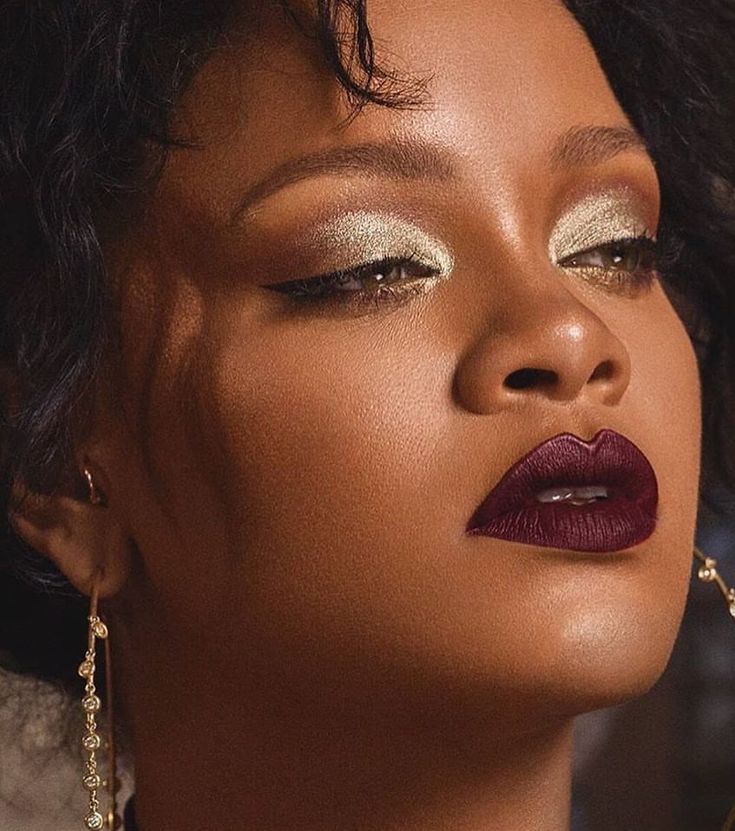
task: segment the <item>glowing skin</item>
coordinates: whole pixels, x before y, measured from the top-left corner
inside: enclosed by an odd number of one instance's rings
[[[432,76],[429,108],[411,111],[369,107],[345,126],[346,105],[317,52],[273,4],[262,4],[263,20],[233,33],[190,85],[176,123],[195,143],[172,152],[144,222],[107,252],[119,291],[123,337],[99,393],[94,436],[85,449],[108,499],[109,534],[95,551],[110,573],[102,598],[112,613],[122,697],[132,725],[140,831],[174,826],[178,831],[344,831],[561,831],[568,828],[572,719],[576,714],[643,694],[662,673],[678,630],[689,581],[699,482],[700,395],[695,352],[659,281],[633,294],[589,281],[580,270],[555,264],[573,248],[657,225],[660,193],[653,163],[640,147],[554,164],[552,149],[571,129],[627,125],[587,40],[561,4],[547,0],[433,0],[420,4],[371,0],[369,16],[379,58],[414,76]],[[464,535],[472,510],[512,463],[543,439],[568,430],[588,440],[603,426],[624,433],[645,452],[660,482],[656,532],[640,546],[602,557]],[[354,266],[356,255],[402,251],[415,244],[453,274],[442,286],[402,304],[353,317],[335,305],[306,308],[268,286]],[[246,193],[274,168],[303,154],[397,139],[436,146],[453,160],[453,174],[413,176],[350,170],[306,176],[271,193],[241,222],[231,222]],[[324,250],[315,252],[313,230],[325,221]],[[65,560],[71,573],[86,561],[81,554]],[[530,368],[525,386],[508,382]]]

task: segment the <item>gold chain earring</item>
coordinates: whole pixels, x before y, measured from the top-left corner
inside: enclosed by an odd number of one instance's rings
[[[715,583],[726,603],[731,616],[735,617],[735,588],[728,587],[718,571],[716,559],[708,556],[695,545],[693,551],[695,557],[701,564],[697,572],[698,580],[709,583]],[[735,827],[735,804],[727,816],[721,831],[733,831]]]
[[[698,570],[698,579],[704,582],[714,582],[718,588],[728,606],[730,614],[735,618],[735,588],[729,587],[727,585],[717,570],[717,560],[708,556],[695,545],[693,551],[694,557],[702,563]]]
[[[98,614],[99,579],[96,579],[91,594],[88,621],[88,638],[85,656],[78,669],[78,674],[86,681],[81,705],[85,716],[85,728],[81,742],[86,755],[82,780],[89,797],[88,811],[84,818],[84,827],[90,831],[114,830],[119,825],[116,808],[115,794],[117,789],[112,694],[111,652],[108,627]],[[97,753],[104,745],[97,729],[97,716],[103,707],[94,682],[96,670],[96,643],[98,639],[104,641],[105,657],[107,723],[106,747],[108,759],[107,779],[103,779],[99,772]],[[90,471],[85,466],[84,473],[89,485],[89,499],[92,504],[102,504],[102,499],[96,489]],[[100,788],[106,789],[108,795],[106,815],[102,813],[98,796]]]

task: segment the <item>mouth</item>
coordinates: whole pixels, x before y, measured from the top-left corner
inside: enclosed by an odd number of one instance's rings
[[[588,552],[611,552],[631,547],[647,539],[655,530],[658,501],[658,487],[655,473],[645,454],[631,441],[613,430],[602,429],[588,442],[570,433],[560,434],[543,442],[514,464],[504,475],[475,511],[466,528],[466,534],[488,536],[540,546]]]

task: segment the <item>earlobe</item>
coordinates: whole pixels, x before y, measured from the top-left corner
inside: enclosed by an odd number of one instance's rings
[[[9,516],[12,528],[26,543],[52,561],[74,587],[84,594],[89,594],[94,582],[98,580],[100,598],[109,597],[117,593],[126,581],[130,566],[130,548],[127,535],[105,493],[97,484],[89,468],[85,466],[82,479],[86,484],[86,498],[61,493],[47,494],[24,492]]]

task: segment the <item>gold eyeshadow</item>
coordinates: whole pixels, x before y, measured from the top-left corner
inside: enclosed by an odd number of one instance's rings
[[[454,264],[453,254],[447,246],[407,219],[391,213],[364,211],[350,211],[318,226],[307,236],[306,247],[334,263],[330,268],[338,269],[351,267],[386,257],[415,257],[445,276],[451,272]]]
[[[555,264],[570,256],[617,240],[639,237],[650,231],[647,227],[640,208],[636,204],[634,197],[627,190],[606,191],[589,195],[575,203],[564,212],[557,221],[550,236],[548,249],[550,261]]]

